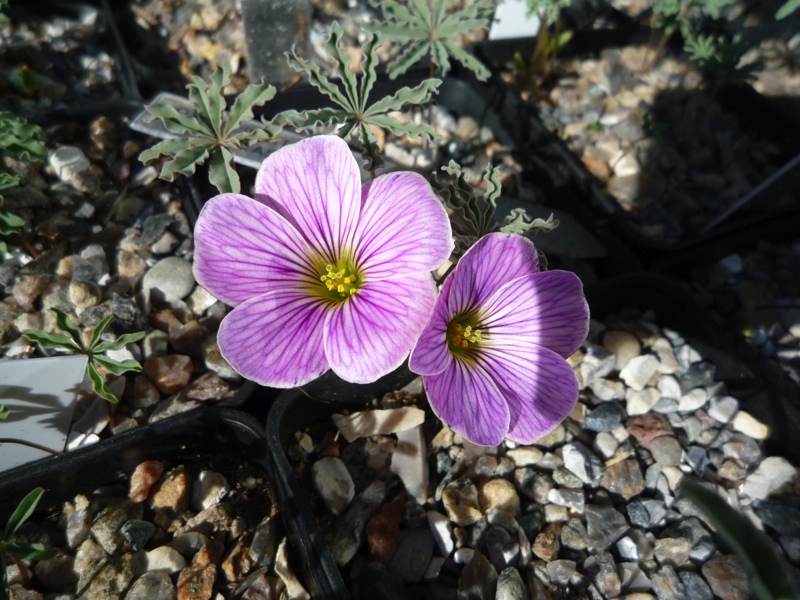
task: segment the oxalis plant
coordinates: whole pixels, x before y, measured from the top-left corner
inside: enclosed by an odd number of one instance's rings
[[[154,104],[145,106],[149,113],[149,122],[159,118],[168,130],[180,137],[163,141],[141,153],[139,159],[146,165],[165,155],[169,159],[161,166],[160,177],[172,183],[179,175],[190,176],[194,174],[197,166],[209,161],[209,181],[222,193],[238,193],[242,187],[233,162],[233,152],[262,141],[272,141],[278,129],[270,125],[260,128],[245,130],[240,125],[253,118],[253,107],[262,105],[274,97],[276,89],[265,81],[249,85],[236,99],[228,113],[223,91],[230,82],[230,67],[226,64],[213,73],[210,83],[206,84],[201,78],[194,76],[193,83],[187,85],[189,97],[196,115],[181,114],[174,106]]]
[[[365,28],[380,33],[385,39],[398,42],[402,47],[401,53],[388,67],[388,76],[393,79],[406,72],[412,66],[428,55],[430,62],[430,77],[435,75],[446,76],[451,67],[450,60],[455,60],[474,73],[481,80],[488,79],[490,72],[482,63],[458,45],[458,37],[489,27],[495,4],[493,0],[478,0],[448,12],[448,0],[414,0],[404,3],[393,0],[369,0],[372,5],[382,9],[384,22],[365,24]]]
[[[83,331],[73,323],[67,314],[55,308],[49,309],[55,314],[58,327],[69,335],[54,334],[39,330],[29,329],[21,332],[29,339],[37,343],[44,348],[60,348],[74,353],[87,355],[89,360],[87,370],[94,392],[100,397],[114,404],[118,403],[118,399],[112,392],[98,369],[102,368],[117,376],[129,371],[141,372],[142,366],[135,360],[116,361],[103,353],[109,351],[120,350],[129,344],[140,340],[145,336],[144,332],[124,334],[113,341],[101,341],[101,337],[113,319],[113,315],[105,317],[91,332],[88,344],[84,340]]]
[[[430,142],[437,136],[430,124],[416,124],[412,121],[402,122],[390,114],[408,107],[428,104],[442,82],[438,79],[427,79],[414,88],[404,87],[393,94],[370,104],[369,97],[377,78],[376,69],[378,62],[377,48],[380,44],[380,36],[376,33],[362,47],[363,60],[360,65],[361,74],[360,78],[349,69],[350,60],[341,45],[344,30],[334,21],[325,49],[327,54],[335,62],[335,73],[342,83],[341,88],[326,77],[321,71],[319,66],[298,56],[294,50],[286,54],[289,65],[298,72],[306,75],[310,83],[335,104],[337,108],[325,108],[301,112],[289,111],[278,114],[267,126],[290,127],[301,132],[312,132],[320,125],[330,126],[339,123],[336,133],[344,139],[359,137],[368,161],[367,168],[372,171],[384,164],[376,136],[371,128],[375,127],[387,130],[398,136],[422,137]]]
[[[3,537],[0,541],[0,574],[2,581],[0,588],[0,600],[10,600],[11,595],[7,570],[7,555],[15,562],[25,560],[43,560],[53,557],[57,551],[52,549],[45,549],[43,545],[37,543],[31,544],[15,542],[15,536],[20,527],[34,512],[44,492],[43,488],[39,487],[30,492],[19,504],[7,522],[4,530]],[[25,573],[28,569],[21,567],[20,572]]]

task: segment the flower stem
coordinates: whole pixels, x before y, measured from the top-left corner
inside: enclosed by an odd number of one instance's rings
[[[62,452],[50,448],[36,443],[14,438],[0,438],[0,444],[9,443],[17,444],[26,446],[37,449],[42,451],[47,452],[55,456],[62,454]]]

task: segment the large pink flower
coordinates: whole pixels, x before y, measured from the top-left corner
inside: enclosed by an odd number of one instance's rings
[[[588,332],[589,312],[580,281],[573,273],[556,270],[541,273],[534,243],[516,234],[493,233],[485,236],[464,254],[453,273],[445,281],[432,316],[411,354],[409,365],[412,371],[421,374],[431,407],[444,423],[470,441],[480,445],[497,445],[505,438],[523,444],[532,443],[555,428],[569,413],[577,401],[578,387],[575,375],[566,360],[583,342]]]
[[[221,323],[217,339],[223,356],[242,375],[266,386],[289,387],[305,384],[332,368],[343,379],[358,383],[371,382],[401,365],[427,321],[435,302],[436,288],[430,273],[448,258],[453,246],[447,214],[423,176],[410,172],[386,174],[361,187],[359,168],[346,143],[336,136],[317,136],[283,148],[265,159],[256,179],[256,199],[237,194],[223,194],[210,199],[200,213],[195,230],[194,277],[218,299],[234,307]]]

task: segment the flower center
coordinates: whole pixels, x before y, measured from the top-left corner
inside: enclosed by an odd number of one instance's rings
[[[324,273],[319,277],[323,285],[323,296],[340,302],[356,293],[361,282],[359,277],[354,267],[348,264],[340,265],[326,264]]]
[[[460,315],[452,319],[448,325],[446,333],[446,337],[450,351],[460,355],[483,342],[482,331],[477,328],[478,320],[476,315]]]

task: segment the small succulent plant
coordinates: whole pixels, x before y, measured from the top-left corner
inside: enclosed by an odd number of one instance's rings
[[[236,99],[228,113],[223,91],[230,82],[230,66],[224,65],[213,73],[209,85],[196,75],[187,87],[196,116],[182,114],[175,107],[167,105],[148,105],[149,121],[160,119],[168,130],[179,137],[162,141],[141,153],[139,158],[145,165],[153,162],[163,155],[170,158],[161,168],[160,178],[173,182],[179,175],[191,176],[198,166],[209,160],[209,180],[221,193],[240,192],[241,188],[240,180],[233,164],[233,152],[259,142],[273,140],[277,130],[268,128],[244,131],[241,126],[243,122],[253,118],[253,107],[262,105],[273,98],[276,92],[275,88],[264,81],[249,85]]]
[[[481,196],[477,195],[474,187],[468,183],[459,165],[454,161],[441,168],[448,175],[432,174],[431,184],[443,200],[445,205],[451,212],[451,224],[455,243],[454,256],[459,256],[479,239],[490,232],[514,233],[532,236],[537,233],[550,231],[558,226],[558,221],[551,216],[547,219],[530,219],[523,208],[513,209],[510,214],[500,221],[495,221],[496,200],[500,196],[502,188],[497,172],[491,165],[487,166],[483,179],[486,184],[486,190]]]
[[[751,47],[738,34],[731,38],[709,34],[695,34],[689,31],[685,35],[685,44],[684,48],[690,59],[714,81],[743,82],[755,79],[757,73],[763,66],[763,62],[759,60],[745,64],[741,64],[741,59]]]
[[[32,544],[16,542],[14,538],[21,525],[33,514],[44,492],[43,488],[39,487],[30,492],[19,504],[7,522],[4,530],[3,537],[0,541],[0,576],[2,580],[0,587],[0,600],[9,600],[10,596],[9,582],[7,571],[6,555],[11,556],[15,561],[24,560],[42,560],[50,558],[57,553],[52,549],[45,549],[43,545],[36,543]]]
[[[436,136],[435,131],[431,125],[400,121],[389,114],[409,106],[428,104],[442,81],[435,79],[427,79],[414,88],[404,87],[392,95],[369,104],[369,96],[377,78],[376,67],[378,63],[377,48],[381,42],[377,33],[362,46],[361,80],[349,69],[350,59],[341,47],[343,31],[339,23],[333,22],[325,51],[336,62],[335,73],[342,81],[343,89],[325,77],[315,63],[302,59],[293,51],[287,54],[289,65],[297,71],[306,75],[310,83],[334,102],[340,108],[325,108],[301,112],[289,111],[278,114],[269,125],[289,126],[299,131],[313,132],[318,124],[342,124],[336,133],[345,140],[356,135],[360,138],[369,161],[368,169],[373,170],[383,164],[376,137],[369,127],[373,126],[388,130],[396,135],[421,136],[431,142]]]
[[[72,322],[67,314],[55,308],[49,309],[55,314],[58,327],[69,334],[69,337],[59,334],[52,334],[44,331],[29,329],[22,332],[29,339],[40,344],[44,348],[62,348],[75,353],[88,355],[89,359],[87,370],[95,393],[112,403],[117,403],[118,399],[111,391],[97,368],[102,367],[115,375],[120,375],[128,371],[140,372],[142,368],[140,364],[134,360],[117,361],[105,355],[106,350],[120,350],[130,343],[136,342],[145,336],[145,332],[140,332],[121,335],[114,341],[100,341],[101,336],[115,317],[107,315],[92,331],[89,343],[85,343],[82,330]]]
[[[412,0],[406,4],[393,0],[385,0],[372,3],[382,9],[385,22],[365,25],[365,27],[381,34],[384,39],[399,42],[403,47],[402,52],[388,68],[388,75],[393,79],[404,73],[428,54],[431,62],[431,76],[437,73],[443,77],[450,71],[450,58],[456,60],[482,80],[488,79],[490,72],[482,63],[455,42],[460,35],[489,27],[495,4],[492,0],[477,0],[448,14],[448,0]]]

